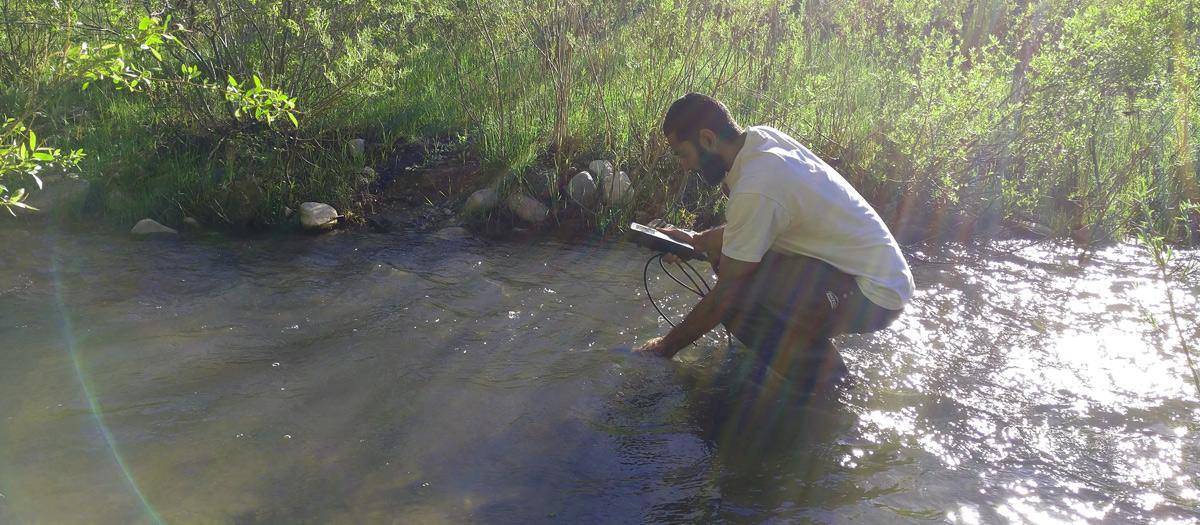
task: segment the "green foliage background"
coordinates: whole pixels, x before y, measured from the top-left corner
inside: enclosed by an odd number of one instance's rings
[[[276,224],[283,206],[310,199],[350,206],[362,162],[345,151],[346,139],[362,135],[382,144],[366,161],[381,163],[391,143],[440,136],[462,137],[479,160],[512,188],[555,194],[536,173],[609,157],[632,176],[637,196],[622,206],[591,217],[601,229],[642,210],[686,220],[691,211],[717,205],[715,192],[683,199],[683,182],[658,131],[662,113],[673,98],[691,90],[724,99],[744,125],[768,124],[792,133],[832,163],[897,227],[952,228],[1014,216],[1036,219],[1060,234],[1092,239],[1119,238],[1147,223],[1174,240],[1188,239],[1200,218],[1186,203],[1200,201],[1196,160],[1200,105],[1196,92],[1200,42],[1196,0],[879,0],[712,1],[702,0],[429,0],[406,2],[311,0],[222,0],[175,2],[0,0],[0,113],[19,117],[47,143],[87,152],[78,170],[96,184],[92,208],[117,221],[150,216],[171,222],[185,215],[237,227]],[[66,65],[67,50],[86,41],[93,47],[135,36],[142,17],[167,18],[182,45],[167,47],[161,57],[130,59],[152,73],[153,83],[137,97],[104,86],[82,91]],[[252,78],[294,99],[299,127],[239,115],[227,96],[187,80],[186,65],[205,78]]]

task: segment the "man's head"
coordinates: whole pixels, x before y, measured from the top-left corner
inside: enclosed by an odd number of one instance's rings
[[[713,186],[720,183],[729,169],[736,154],[736,148],[732,148],[733,154],[729,153],[733,144],[742,135],[742,130],[735,121],[724,104],[714,98],[697,93],[690,93],[674,101],[667,112],[663,122],[663,131],[681,167],[687,171],[698,171],[701,178]]]

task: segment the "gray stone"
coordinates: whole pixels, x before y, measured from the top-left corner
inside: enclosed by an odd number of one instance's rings
[[[284,217],[291,217],[295,212],[294,210],[287,206],[285,206],[283,210]]]
[[[543,204],[534,198],[521,194],[514,194],[508,197],[507,204],[508,208],[523,221],[535,224],[540,223],[545,220],[549,212],[548,208]]]
[[[604,201],[608,204],[613,204],[618,203],[632,194],[630,180],[628,176],[623,170],[616,174],[601,180],[601,185]]]
[[[589,163],[587,171],[593,175],[599,184],[603,185],[605,180],[614,173],[613,165],[610,161],[604,160],[595,160]]]
[[[75,212],[79,210],[90,188],[90,182],[79,178],[60,175],[50,175],[42,178],[43,185],[41,189],[34,187],[25,188],[29,195],[23,202],[43,213]]]
[[[254,221],[266,198],[255,176],[241,177],[229,184],[226,191],[224,209],[226,217],[235,225],[245,225]]]
[[[359,183],[364,186],[373,183],[377,178],[377,173],[373,168],[369,167],[363,167],[359,179]]]
[[[337,210],[328,204],[313,202],[305,202],[300,205],[300,220],[303,227],[307,229],[317,230],[324,229],[330,229],[337,225],[338,214]]]
[[[365,140],[361,138],[356,138],[349,141],[348,147],[352,155],[356,157],[360,157],[364,155],[365,151]]]
[[[477,191],[468,197],[463,210],[465,214],[472,215],[485,213],[496,207],[499,203],[499,196],[495,189],[490,188],[486,188]]]
[[[151,219],[147,218],[141,220],[132,228],[130,233],[136,235],[172,234],[177,234],[178,232]]]
[[[201,224],[194,218],[189,216],[183,219],[183,224],[191,228],[196,229],[201,228]]]
[[[599,195],[599,191],[597,183],[590,173],[586,171],[581,171],[572,177],[568,185],[568,197],[576,204],[586,209],[589,209],[594,206]]]

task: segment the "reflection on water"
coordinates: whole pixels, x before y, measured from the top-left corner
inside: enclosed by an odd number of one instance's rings
[[[514,244],[418,236],[346,233],[305,239],[136,241],[110,236],[5,231],[0,286],[0,523],[354,522],[395,521],[430,523],[672,521],[875,523],[933,520],[958,523],[1087,522],[1189,523],[1200,519],[1200,406],[1174,332],[1166,331],[1163,287],[1135,247],[1109,248],[1083,267],[1068,248],[1017,245],[930,248],[915,254],[919,295],[910,310],[887,332],[838,338],[856,386],[816,397],[786,394],[777,377],[745,381],[746,350],[714,335],[670,361],[630,354],[628,347],[666,330],[642,292],[641,267],[648,253],[623,245]],[[683,314],[695,298],[664,278],[650,285],[675,316]],[[1186,326],[1195,326],[1197,287],[1176,293]]]

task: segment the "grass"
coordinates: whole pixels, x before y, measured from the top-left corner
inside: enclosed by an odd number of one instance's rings
[[[1034,14],[1035,7],[1003,0],[965,7],[943,2],[902,7],[844,2],[834,4],[684,1],[668,5],[637,0],[600,4],[516,0],[463,6],[439,1],[403,14],[404,30],[394,30],[395,14],[313,27],[330,53],[328,87],[300,94],[301,129],[292,131],[200,121],[169,91],[142,98],[80,93],[69,87],[46,91],[47,134],[90,152],[83,174],[101,183],[103,214],[119,222],[142,216],[174,220],[186,215],[230,227],[278,225],[283,206],[319,199],[343,208],[354,202],[354,175],[364,160],[349,158],[343,144],[357,135],[376,143],[366,163],[384,163],[390,146],[434,136],[461,137],[503,190],[540,192],[547,169],[566,177],[592,159],[610,159],[633,180],[635,195],[619,207],[592,212],[587,221],[601,232],[640,213],[671,216],[681,225],[720,210],[718,192],[683,196],[685,185],[658,130],[663,111],[675,97],[692,90],[724,99],[742,124],[769,124],[790,133],[833,164],[894,225],[907,222],[935,232],[942,217],[965,221],[1017,213],[1034,217],[1063,235],[1087,229],[1095,239],[1121,238],[1148,218],[1176,216],[1189,200],[1200,200],[1195,179],[1200,110],[1194,102],[1196,52],[1183,44],[1196,38],[1195,10],[1161,0],[1135,8],[1110,0],[1093,0],[1084,9]],[[260,40],[248,38],[244,60],[267,63]],[[297,67],[313,67],[299,51],[290,54]],[[268,78],[288,86],[287,72]],[[244,34],[230,34],[234,49]]]

